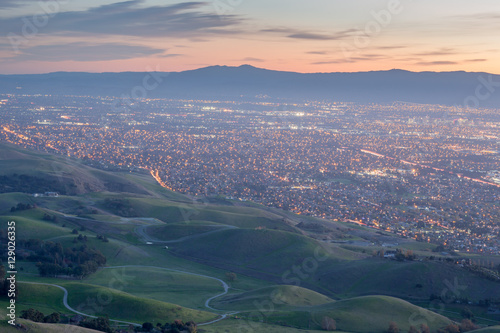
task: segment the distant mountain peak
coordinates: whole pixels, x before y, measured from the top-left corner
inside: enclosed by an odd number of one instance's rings
[[[239,68],[244,68],[257,69],[257,67],[247,64],[242,64],[244,65],[240,65]]]

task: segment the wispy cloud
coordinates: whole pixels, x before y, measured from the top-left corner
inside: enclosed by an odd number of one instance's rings
[[[46,61],[50,62],[65,61],[69,60],[82,62],[97,61],[102,61],[128,59],[161,54],[166,51],[163,49],[159,49],[142,46],[121,44],[93,44],[74,42],[76,43],[48,45],[40,45],[24,49],[21,54],[15,57],[16,61]]]
[[[329,53],[325,51],[308,51],[310,52],[306,52],[306,54],[321,55],[326,55]]]
[[[177,57],[186,56],[183,54],[177,54],[174,53],[170,54],[165,54],[159,55],[159,57],[164,58],[170,58]]]
[[[265,60],[260,58],[248,57],[245,58],[241,60],[243,61],[258,62],[265,62]]]
[[[464,61],[468,62],[484,62],[489,60],[487,59],[468,59]]]
[[[456,65],[460,63],[453,61],[432,61],[426,62],[428,61],[424,61],[420,62],[417,62],[416,65],[427,66],[444,65]]]
[[[40,1],[38,0],[2,0],[0,3],[0,9],[8,9],[12,8],[21,7],[28,4],[32,3],[36,3]]]
[[[416,56],[436,56],[451,55],[457,54],[461,53],[451,48],[440,48],[440,49],[432,51],[417,53],[413,54]]]
[[[205,2],[183,2],[166,6],[143,7],[143,0],[131,0],[92,8],[82,11],[75,11],[61,12],[51,18],[46,26],[40,28],[40,33],[66,33],[71,32],[114,35],[161,37],[175,36],[179,37],[202,36],[217,34],[227,34],[235,32],[235,27],[242,22],[242,18],[232,15],[219,15],[211,11],[211,6],[207,11],[209,4]],[[6,32],[21,33],[24,22],[21,17],[0,19],[0,31]]]
[[[327,40],[341,40],[348,37],[352,36],[353,33],[359,31],[355,29],[351,29],[343,30],[333,33],[321,32],[316,32],[301,30],[290,28],[285,28],[282,27],[278,28],[274,28],[264,29],[260,32],[271,33],[275,33],[283,35],[288,38],[306,40],[318,40],[322,41]]]

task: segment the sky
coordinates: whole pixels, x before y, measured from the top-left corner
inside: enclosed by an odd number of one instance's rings
[[[0,74],[21,74],[63,71],[98,72],[149,71],[181,71],[216,65],[237,66],[247,64],[267,69],[300,72],[350,72],[398,69],[417,71],[461,71],[500,73],[500,1],[496,0],[222,0],[195,1],[145,0],[0,0]]]

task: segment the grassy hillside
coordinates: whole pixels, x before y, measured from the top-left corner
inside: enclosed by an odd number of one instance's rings
[[[82,308],[86,311],[94,312],[93,315],[102,316],[108,315],[112,319],[142,323],[147,321],[152,322],[172,322],[176,319],[187,321],[203,322],[215,319],[217,315],[202,311],[188,309],[174,304],[159,301],[135,296],[128,293],[105,287],[79,283],[68,283],[63,286],[69,291],[68,303],[75,309]],[[97,302],[100,298],[100,306],[93,308],[89,303],[89,297]]]
[[[363,295],[382,294],[403,298],[427,298],[432,294],[438,295],[445,291],[450,291],[448,297],[465,297],[475,300],[500,297],[500,289],[497,282],[484,279],[461,268],[456,265],[439,261],[425,261],[401,262],[371,258],[363,260],[344,262],[329,266],[320,265],[315,278],[318,282],[329,286],[330,290],[343,298]],[[458,295],[452,294],[449,285],[456,286]]]
[[[284,285],[277,286],[271,286],[243,293],[235,294],[224,296],[213,301],[212,305],[216,308],[230,310],[245,310],[250,311],[256,309],[256,305],[266,301],[271,301],[274,305],[275,308],[284,309],[319,305],[332,302],[333,300],[321,294],[304,288]]]
[[[367,296],[340,301],[317,306],[310,309],[305,309],[301,311],[297,311],[264,313],[265,322],[275,324],[289,325],[293,327],[308,329],[320,329],[323,318],[328,317],[332,318],[336,321],[338,329],[351,332],[368,333],[381,333],[386,332],[390,322],[394,321],[403,332],[409,331],[410,323],[416,323],[426,322],[433,332],[434,331],[450,323],[450,320],[442,316],[418,307],[402,300],[385,296]]]
[[[142,323],[146,321],[155,322],[171,322],[177,319],[188,321],[203,322],[215,319],[217,315],[206,312],[186,308],[173,304],[136,296],[115,289],[82,283],[72,282],[60,284],[68,290],[68,302],[71,307],[88,314],[98,316],[108,316],[112,319]],[[54,311],[59,311],[63,313],[72,313],[62,306],[62,291],[56,287],[21,284],[20,291],[25,291],[20,298],[21,309],[31,307],[47,313]]]
[[[494,327],[489,327],[473,331],[471,332],[478,333],[500,333],[500,326],[492,326]]]
[[[93,330],[81,327],[71,325],[71,326],[63,324],[53,324],[37,323],[26,320],[21,319],[17,319],[16,322],[23,325],[27,328],[29,333],[65,333],[69,332],[74,333],[99,333],[100,331]],[[0,321],[0,331],[4,333],[18,333],[21,331],[18,329],[13,327],[7,323]]]
[[[59,225],[52,223],[47,222],[34,218],[30,218],[19,215],[11,214],[13,215],[0,216],[0,222],[3,227],[9,221],[15,221],[17,228],[17,237],[20,239],[27,239],[32,238],[47,239],[66,235],[70,233],[72,229],[65,228]]]
[[[12,145],[0,144],[0,176],[9,176],[9,182],[0,185],[0,192],[16,192],[25,191],[29,193],[37,192],[54,191],[64,194],[79,194],[106,190],[119,192],[148,193],[145,188],[116,174],[108,173],[88,167],[75,160],[23,149]]]
[[[17,303],[17,309],[18,313],[29,308],[35,308],[47,315],[53,312],[66,313],[71,314],[64,306],[63,301],[64,292],[60,289],[55,287],[42,285],[32,285],[24,283],[18,283],[19,296]]]
[[[315,333],[326,332],[323,330],[313,330],[307,329],[307,330],[268,324],[259,322],[249,321],[238,319],[230,318],[212,325],[200,327],[199,331],[206,333],[219,333],[242,332],[255,333],[259,332],[286,333]],[[336,330],[335,333],[352,333],[350,332]]]
[[[204,303],[207,299],[224,291],[221,283],[215,280],[197,276],[163,270],[155,268],[140,268],[130,267],[128,268],[104,269],[85,280],[85,283],[114,288],[128,293],[135,296],[157,300],[165,302],[177,304],[193,309],[206,310]]]
[[[113,214],[129,217],[146,216],[158,219],[167,223],[186,223],[193,221],[201,220],[244,228],[253,228],[262,227],[270,229],[277,229],[296,232],[296,229],[284,222],[283,218],[275,214],[252,208],[233,206],[220,206],[202,203],[202,202],[181,203],[158,198],[133,197],[120,195],[121,196],[107,196],[115,200],[112,204],[104,198],[97,202],[98,207]],[[127,206],[126,210],[121,207]]]
[[[219,267],[238,268],[242,271],[254,272],[256,274],[279,277],[293,266],[297,264],[301,265],[305,257],[315,258],[315,251],[324,251],[318,243],[301,235],[281,231],[269,230],[232,229],[223,231],[201,238],[196,241],[177,244],[172,249],[176,254],[208,263]]]

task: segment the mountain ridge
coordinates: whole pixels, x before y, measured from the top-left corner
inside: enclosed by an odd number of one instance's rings
[[[447,72],[415,72],[398,69],[383,71],[353,72],[309,73],[286,72],[260,68],[249,65],[243,65],[236,67],[216,65],[192,70],[177,72],[110,72],[100,73],[78,72],[57,72],[45,74],[32,74],[0,75],[0,91],[7,94],[87,95],[97,97],[121,97],[133,94],[134,89],[143,91],[137,98],[180,98],[261,100],[264,95],[267,99],[296,101],[300,100],[318,100],[344,102],[385,104],[403,100],[409,102],[424,104],[454,105],[464,107],[491,107],[496,108],[500,106],[500,75],[478,72],[453,71]]]

